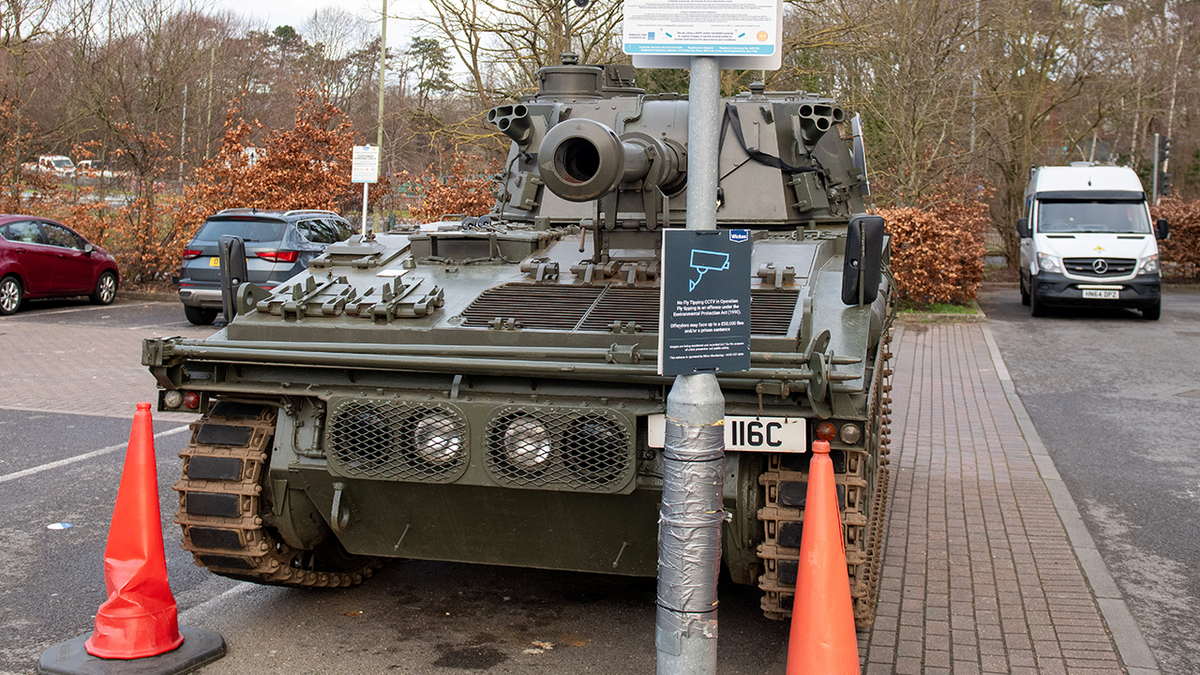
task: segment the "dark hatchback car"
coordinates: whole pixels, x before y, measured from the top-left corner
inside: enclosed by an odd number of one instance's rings
[[[245,245],[248,281],[266,289],[271,289],[305,269],[309,260],[321,254],[328,245],[347,239],[355,232],[347,220],[332,212],[319,210],[261,210],[240,208],[224,210],[207,218],[185,249],[179,277],[179,294],[187,320],[196,325],[211,325],[222,310],[218,243],[222,235],[233,235],[241,238]]]
[[[66,225],[49,219],[20,215],[0,215],[0,315],[9,315],[17,312],[25,299],[36,298],[67,297],[88,295],[94,303],[105,305],[113,303],[120,280],[118,267],[113,257],[104,249],[94,245]]]

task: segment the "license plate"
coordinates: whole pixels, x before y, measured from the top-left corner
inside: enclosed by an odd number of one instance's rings
[[[1119,291],[1115,290],[1082,290],[1082,297],[1085,299],[1119,299]]]
[[[219,257],[211,257],[209,261],[209,267],[215,268],[220,267]]]
[[[731,416],[726,416],[724,422],[724,432],[725,450],[730,451],[744,451],[802,453],[807,452],[806,420],[800,417]],[[665,415],[660,414],[648,416],[648,443],[651,447],[662,448],[665,444]]]

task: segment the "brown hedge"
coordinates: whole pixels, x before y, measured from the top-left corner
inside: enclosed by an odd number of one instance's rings
[[[1154,219],[1163,218],[1169,220],[1170,236],[1167,240],[1159,242],[1160,252],[1164,275],[1188,278],[1200,277],[1200,201],[1187,201],[1177,198],[1166,198],[1161,200],[1157,206],[1151,209]]]
[[[879,209],[879,214],[884,216],[891,238],[891,265],[900,298],[921,305],[936,303],[966,304],[975,298],[983,278],[985,253],[984,238],[989,219],[987,203],[979,200],[946,201],[924,209],[912,207]]]

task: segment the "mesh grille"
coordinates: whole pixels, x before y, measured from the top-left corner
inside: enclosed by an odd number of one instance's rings
[[[330,441],[333,462],[343,474],[367,478],[429,482],[449,482],[458,478],[466,468],[468,453],[467,428],[461,413],[446,405],[400,401],[367,400],[347,400],[338,405],[331,414]]]
[[[584,491],[608,492],[619,490],[628,480],[633,467],[630,435],[625,421],[610,413],[592,410],[568,409],[528,409],[509,407],[498,409],[488,424],[486,434],[487,451],[486,464],[488,473],[497,483],[517,487],[561,487]]]
[[[524,329],[607,331],[614,322],[635,323],[645,332],[654,333],[659,330],[660,292],[658,288],[551,286],[513,283],[485,290],[462,314],[465,327],[487,327],[493,319],[516,319]],[[757,335],[787,335],[800,292],[794,289],[751,289],[751,333]]]

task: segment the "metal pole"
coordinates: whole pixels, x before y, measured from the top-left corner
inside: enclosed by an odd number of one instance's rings
[[[212,93],[212,88],[215,59],[216,29],[212,30],[212,41],[210,45],[210,67],[207,86],[207,106],[205,134],[205,140],[206,142],[204,159],[207,161],[210,157],[211,133]]]
[[[188,85],[185,83],[183,90],[183,105],[181,125],[180,151],[179,164],[179,177],[180,193],[182,194],[183,188],[184,158],[186,134],[187,99]]]
[[[383,123],[385,100],[386,54],[387,34],[387,23],[388,19],[387,8],[388,0],[382,0],[381,36],[379,78],[379,90],[377,120],[377,145],[380,149],[379,173],[382,174]],[[380,208],[377,204],[375,212],[375,231],[381,230],[380,223]],[[364,199],[364,213],[366,208]]]
[[[1157,206],[1159,189],[1158,183],[1159,175],[1160,134],[1155,132],[1154,136],[1153,153],[1153,161],[1152,196],[1150,201],[1150,205]]]
[[[368,193],[368,189],[369,183],[365,182],[363,184],[363,199],[361,233],[364,243],[368,237],[367,215]]]
[[[722,507],[724,443],[724,401],[715,372],[677,376],[667,400],[660,534],[656,625],[657,675],[715,675],[717,656],[717,582],[721,559],[721,529],[726,515]],[[690,59],[691,81],[689,89],[688,142],[687,229],[716,230],[720,110],[720,67],[718,57],[698,56]]]

